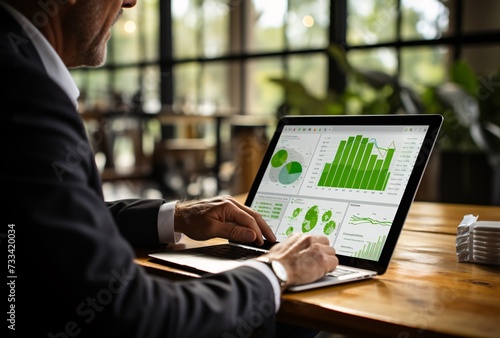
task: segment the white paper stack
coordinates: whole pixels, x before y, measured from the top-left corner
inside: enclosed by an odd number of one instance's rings
[[[478,216],[466,215],[458,227],[456,241],[456,253],[459,262],[471,262],[485,264],[500,265],[500,222],[492,221],[477,221]]]

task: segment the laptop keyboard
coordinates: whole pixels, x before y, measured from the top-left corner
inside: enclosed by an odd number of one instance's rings
[[[327,272],[327,276],[338,277],[348,275],[354,273],[354,271],[352,270],[342,268],[338,267],[332,272],[328,273]]]
[[[231,245],[218,245],[214,246],[201,247],[190,249],[190,251],[219,258],[224,258],[234,260],[242,260],[255,258],[264,254],[264,252],[257,250],[253,250],[249,248],[240,247]]]
[[[223,258],[233,260],[243,260],[255,258],[261,256],[264,252],[248,248],[230,245],[217,245],[213,246],[210,246],[188,249],[192,252],[210,256],[219,258]],[[333,272],[327,273],[327,276],[338,277],[353,274],[355,271],[347,269],[341,267],[337,267]]]

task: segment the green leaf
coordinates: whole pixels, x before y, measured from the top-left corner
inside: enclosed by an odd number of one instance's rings
[[[352,68],[349,63],[346,57],[346,53],[345,52],[339,45],[333,44],[328,47],[328,51],[331,56],[337,63],[337,64],[342,71],[347,74],[348,73],[352,72]]]
[[[456,83],[460,85],[469,95],[475,96],[477,91],[478,83],[477,77],[475,73],[471,67],[467,62],[463,61],[457,61],[452,65],[450,75],[451,81]]]
[[[436,92],[437,96],[445,106],[451,109],[463,126],[469,127],[477,121],[479,121],[480,111],[478,102],[475,97],[471,95],[460,85],[453,83],[445,83],[437,88]]]
[[[359,70],[355,72],[365,83],[376,89],[380,89],[388,85],[395,85],[396,81],[393,77],[383,72],[375,70]]]

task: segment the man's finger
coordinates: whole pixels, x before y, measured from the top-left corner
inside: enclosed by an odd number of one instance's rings
[[[267,223],[259,213],[247,206],[241,203],[232,197],[227,197],[229,198],[225,199],[230,201],[244,212],[248,214],[254,218],[263,236],[269,241],[273,243],[276,242],[276,237],[271,229]],[[263,243],[257,243],[262,245]]]
[[[239,226],[248,228],[252,230],[256,235],[255,241],[258,245],[262,245],[264,242],[262,238],[263,235],[261,230],[257,223],[256,219],[249,214],[237,207],[233,205],[229,205],[224,208],[225,217],[226,222],[232,222]],[[229,204],[233,201],[228,201]],[[238,232],[241,230],[235,230]]]
[[[256,222],[264,237],[269,241],[273,243],[276,242],[276,237],[272,230],[267,223],[262,217],[261,215],[257,214],[256,213],[255,218]]]
[[[250,243],[256,241],[258,236],[254,231],[249,228],[229,223],[223,223],[219,225],[219,228],[222,232],[224,237],[231,241],[239,242],[244,243]]]

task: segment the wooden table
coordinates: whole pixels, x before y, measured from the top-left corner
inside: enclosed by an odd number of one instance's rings
[[[283,295],[282,303],[278,316],[278,320],[351,336],[370,337],[395,337],[399,338],[460,336],[469,337],[500,337],[500,267],[467,263],[458,263],[455,254],[455,230],[465,214],[479,215],[479,220],[500,221],[500,207],[415,202],[412,206],[390,265],[386,273],[373,279],[298,293],[287,293]],[[144,254],[137,257],[137,262],[152,272],[172,277],[179,276],[179,271],[148,261]],[[185,245],[204,245],[201,243],[187,240]]]

